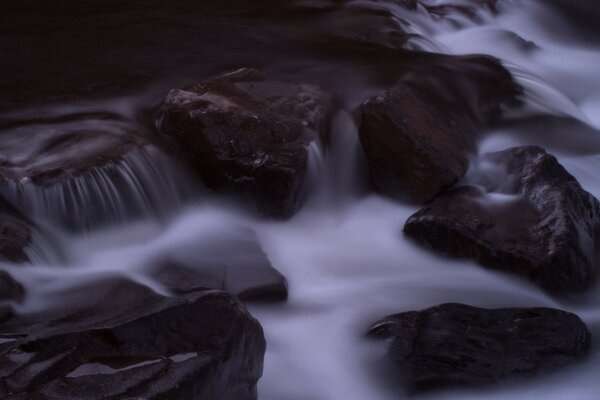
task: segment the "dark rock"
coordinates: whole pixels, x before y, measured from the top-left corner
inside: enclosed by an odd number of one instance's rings
[[[369,336],[390,338],[388,355],[396,366],[400,379],[412,390],[424,390],[451,385],[474,385],[487,384],[511,377],[526,377],[543,370],[561,367],[584,356],[590,348],[590,334],[585,325],[575,314],[547,308],[497,309],[488,310],[460,304],[444,304],[418,312],[406,312],[390,316],[374,324],[369,331]]]
[[[18,282],[6,271],[0,270],[0,302],[5,301],[20,301],[23,299],[25,292],[23,286]]]
[[[412,68],[400,84],[367,100],[360,108],[359,136],[369,164],[369,173],[372,184],[378,192],[399,199],[417,202],[429,200],[441,191],[463,177],[468,167],[468,157],[475,149],[476,141],[485,123],[499,116],[501,104],[514,98],[519,91],[511,76],[495,59],[483,56],[457,57],[442,56],[440,60],[432,57],[429,65],[423,63]]]
[[[405,234],[423,244],[450,255],[471,258],[489,267],[518,274],[527,277],[547,290],[556,293],[581,291],[591,284],[598,268],[598,257],[600,234],[600,203],[577,182],[557,161],[555,157],[536,146],[525,146],[485,155],[481,162],[486,169],[474,173],[469,181],[471,185],[459,187],[443,194],[408,219],[404,228]]]
[[[25,252],[25,248],[31,243],[31,230],[29,225],[24,221],[12,215],[4,213],[0,213],[0,260],[19,263],[29,261],[29,259]]]
[[[25,248],[31,244],[31,224],[10,205],[0,197],[0,261],[5,261],[17,263],[28,262],[29,258],[25,252]],[[0,289],[0,298],[2,297]]]
[[[256,383],[262,373],[262,362],[265,346],[262,329],[239,302],[226,292],[212,290],[195,292],[174,298],[164,297],[131,283],[112,284],[113,291],[101,299],[105,304],[98,309],[86,309],[90,314],[74,314],[51,320],[38,319],[37,323],[27,325],[17,318],[0,327],[3,339],[0,343],[0,396],[8,400],[93,399],[109,399],[142,398],[146,399],[243,400],[256,399]]]
[[[180,144],[195,169],[209,187],[221,192],[231,193],[250,200],[261,214],[278,217],[290,216],[297,207],[300,193],[307,171],[308,154],[307,146],[311,141],[323,138],[328,128],[331,103],[330,97],[317,87],[303,84],[293,84],[266,80],[259,71],[251,69],[241,69],[186,88],[173,90],[168,94],[160,111],[159,125],[161,130]]]
[[[257,240],[254,233],[238,227],[234,232],[214,233],[210,240],[205,241],[202,246],[195,248],[194,256],[178,257],[177,253],[155,266],[150,268],[149,274],[166,287],[176,293],[183,293],[206,288],[226,290],[244,301],[283,301],[287,299],[288,292],[286,278],[273,267]]]

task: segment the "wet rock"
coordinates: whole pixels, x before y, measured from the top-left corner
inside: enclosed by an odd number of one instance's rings
[[[185,257],[179,257],[177,253],[155,266],[149,270],[151,276],[167,288],[177,293],[184,293],[204,288],[220,289],[228,291],[244,301],[285,301],[288,295],[287,282],[285,277],[277,270],[272,265],[258,242],[254,232],[237,227],[234,232],[214,232],[213,237],[194,249],[195,255],[186,254]]]
[[[0,270],[0,302],[8,300],[9,301],[19,301],[23,299],[24,295],[24,289],[22,285],[18,282],[6,271]]]
[[[428,205],[409,218],[404,228],[405,234],[420,243],[450,255],[474,259],[486,266],[524,276],[553,293],[577,292],[587,288],[593,281],[598,269],[598,255],[600,239],[600,202],[583,188],[558,162],[555,157],[536,146],[525,146],[485,155],[480,162],[480,168],[468,179],[469,184],[449,191],[439,196]]]
[[[29,258],[25,252],[25,248],[31,243],[31,224],[17,212],[17,211],[0,197],[0,261],[5,261],[17,263],[28,262]],[[0,292],[0,298],[2,297]]]
[[[29,261],[29,259],[25,252],[25,248],[31,243],[31,233],[30,226],[22,220],[12,215],[3,213],[0,212],[0,260],[19,263]]]
[[[477,139],[485,123],[498,117],[502,103],[512,100],[519,90],[508,72],[493,58],[481,56],[461,57],[433,56],[429,62],[422,60],[410,69],[400,84],[367,100],[360,108],[359,136],[368,162],[371,183],[378,192],[396,198],[413,202],[421,202],[429,200],[464,176],[468,167],[468,157],[474,151]]]
[[[590,348],[590,334],[584,323],[574,314],[550,308],[527,308],[483,309],[461,304],[444,304],[418,312],[414,311],[393,315],[375,323],[368,332],[370,336],[389,339],[388,355],[397,368],[398,377],[412,390],[424,390],[453,385],[477,385],[493,383],[505,378],[530,376],[544,370],[562,367],[584,356]]]
[[[27,399],[43,400],[58,399],[111,399],[136,398],[153,399],[180,398],[199,400],[245,400],[256,399],[256,383],[261,375],[265,343],[261,327],[235,298],[223,291],[209,290],[199,291],[172,298],[162,296],[131,283],[110,286],[115,290],[102,300],[107,304],[94,312],[74,314],[51,320],[38,319],[37,323],[23,325],[23,318],[0,326],[0,396],[8,400]],[[123,302],[124,296],[129,298],[131,302]]]
[[[308,153],[307,146],[310,142],[323,137],[328,129],[331,101],[328,95],[315,86],[267,80],[259,71],[251,69],[241,69],[217,77],[198,85],[173,90],[168,94],[160,111],[159,123],[161,131],[179,143],[195,169],[209,187],[220,192],[230,193],[249,201],[261,214],[276,217],[286,217],[292,214],[298,205],[300,191],[307,172]]]

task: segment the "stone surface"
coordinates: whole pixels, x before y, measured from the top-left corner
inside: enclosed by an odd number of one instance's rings
[[[288,295],[287,282],[285,278],[271,263],[261,247],[254,232],[240,227],[233,227],[223,232],[214,231],[211,237],[195,247],[192,254],[187,249],[185,254],[174,253],[155,265],[147,268],[148,274],[169,289],[176,293],[184,293],[195,290],[208,288],[226,290],[244,301],[285,301]]]
[[[0,302],[5,301],[20,301],[24,298],[25,292],[23,286],[18,282],[6,271],[0,270]],[[2,319],[0,316],[0,320]]]
[[[509,377],[526,377],[544,370],[561,367],[582,357],[587,353],[590,345],[590,334],[585,325],[576,315],[555,309],[543,308],[531,308],[483,309],[461,304],[444,304],[421,311],[405,312],[387,317],[375,323],[368,332],[370,336],[389,339],[388,355],[397,368],[397,375],[408,388],[414,390],[424,390],[453,385],[477,385],[493,383]]]
[[[495,118],[500,114],[500,106],[518,94],[519,90],[508,72],[493,58],[481,56],[459,57],[432,57],[429,64],[422,60],[407,73],[400,84],[367,100],[360,108],[359,136],[368,162],[371,183],[378,192],[396,198],[413,202],[421,202],[429,200],[464,176],[469,165],[468,158],[475,149],[476,142],[485,122]]]
[[[141,398],[147,399],[242,400],[256,399],[256,383],[262,373],[262,363],[265,345],[262,329],[239,302],[226,292],[213,290],[197,291],[173,298],[162,296],[131,282],[109,282],[110,291],[101,299],[105,304],[97,302],[79,312],[47,319],[30,316],[19,316],[0,326],[0,396],[8,400],[93,399],[107,399]],[[93,294],[103,291],[94,289]]]
[[[556,293],[574,292],[583,290],[592,283],[597,272],[600,235],[600,202],[583,188],[558,162],[555,157],[536,146],[525,146],[485,155],[480,162],[481,167],[469,177],[468,184],[451,190],[443,194],[408,219],[404,228],[405,234],[420,243],[450,255],[471,258],[487,266],[527,277],[547,290]]]
[[[260,214],[277,217],[286,217],[292,214],[298,206],[300,192],[307,172],[308,155],[307,146],[311,141],[323,138],[328,129],[331,100],[327,94],[314,85],[294,84],[268,80],[258,71],[253,69],[241,69],[211,79],[201,84],[169,91],[159,114],[160,130],[175,140],[189,159],[193,167],[209,187],[219,192],[230,193],[250,203]]]
[[[30,261],[25,252],[25,248],[31,243],[31,224],[0,196],[0,261],[5,261],[18,263]]]

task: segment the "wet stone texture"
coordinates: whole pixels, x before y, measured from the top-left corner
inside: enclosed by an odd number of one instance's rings
[[[252,400],[257,398],[256,383],[261,376],[265,342],[260,324],[249,315],[241,303],[226,292],[211,290],[198,291],[174,298],[164,297],[130,283],[121,286],[121,290],[105,297],[106,307],[57,320],[23,324],[13,320],[11,326],[4,326],[0,350],[0,397],[9,400],[121,399],[128,398],[160,399],[229,400]],[[130,302],[122,302],[123,297],[128,297]]]
[[[428,65],[417,65],[405,75],[401,83],[369,99],[362,104],[359,111],[360,117],[359,136],[368,162],[370,180],[375,190],[384,195],[412,202],[423,202],[429,200],[464,176],[468,168],[469,161],[485,123],[498,117],[503,103],[511,100],[520,92],[510,74],[494,58],[481,56],[460,57],[434,56]]]
[[[480,162],[484,167],[470,177],[470,184],[453,189],[439,196],[428,205],[409,218],[404,227],[405,234],[419,243],[452,256],[471,258],[486,266],[524,276],[552,293],[565,293],[582,291],[593,283],[598,269],[598,256],[600,236],[600,204],[596,198],[582,188],[576,180],[558,162],[555,157],[536,146],[525,146],[485,155]]]
[[[323,139],[328,129],[331,110],[331,98],[316,86],[267,80],[259,71],[245,68],[213,78],[200,84],[170,91],[161,108],[158,121],[161,131],[175,140],[187,156],[195,170],[209,187],[219,192],[232,194],[247,201],[262,215],[277,217],[288,217],[297,209],[301,189],[307,173],[308,157],[307,147],[310,142]]]
[[[369,336],[389,339],[388,355],[395,366],[398,379],[410,390],[428,390],[445,386],[490,384],[506,378],[531,376],[540,371],[564,366],[586,355],[590,345],[590,334],[585,325],[576,315],[555,309],[541,308],[486,309],[459,304],[444,304],[421,311],[412,311],[389,316],[375,323],[369,331]]]

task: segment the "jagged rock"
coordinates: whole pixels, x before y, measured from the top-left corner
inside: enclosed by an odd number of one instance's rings
[[[527,308],[483,309],[461,304],[444,304],[421,311],[405,312],[387,317],[375,323],[370,329],[369,336],[389,339],[388,355],[397,368],[397,376],[410,390],[425,390],[454,385],[477,385],[493,383],[505,378],[529,376],[544,370],[562,367],[586,355],[590,346],[590,334],[585,324],[574,314],[550,308]]]
[[[300,192],[307,173],[308,154],[307,147],[310,142],[324,137],[328,129],[331,100],[329,96],[316,86],[267,80],[258,70],[244,68],[209,80],[201,84],[173,90],[168,94],[160,111],[159,122],[160,130],[178,142],[196,171],[210,188],[226,193],[230,193],[248,200],[261,214],[278,217],[286,217],[292,214],[298,206]]]
[[[469,185],[456,188],[443,194],[408,219],[404,228],[405,234],[420,243],[450,255],[471,258],[486,266],[527,277],[547,290],[556,293],[581,291],[591,284],[597,272],[600,235],[600,202],[583,188],[558,162],[555,157],[536,146],[525,146],[485,155],[481,161],[486,167],[469,178]]]
[[[371,183],[378,192],[392,197],[415,202],[421,202],[429,200],[464,176],[469,165],[468,157],[475,149],[476,142],[485,122],[498,117],[501,104],[514,98],[519,91],[510,74],[493,58],[484,56],[454,57],[441,56],[441,60],[433,57],[427,65],[421,61],[408,72],[400,84],[367,100],[360,108],[359,136],[368,162]]]
[[[51,319],[38,318],[36,322],[26,321],[28,316],[19,316],[0,326],[0,396],[8,400],[103,399],[143,398],[150,399],[181,398],[199,400],[256,400],[256,383],[262,373],[262,363],[265,345],[262,329],[239,302],[228,293],[214,290],[197,291],[174,298],[164,297],[128,281],[118,285],[110,281],[110,291],[95,306],[84,308],[82,312]]]

